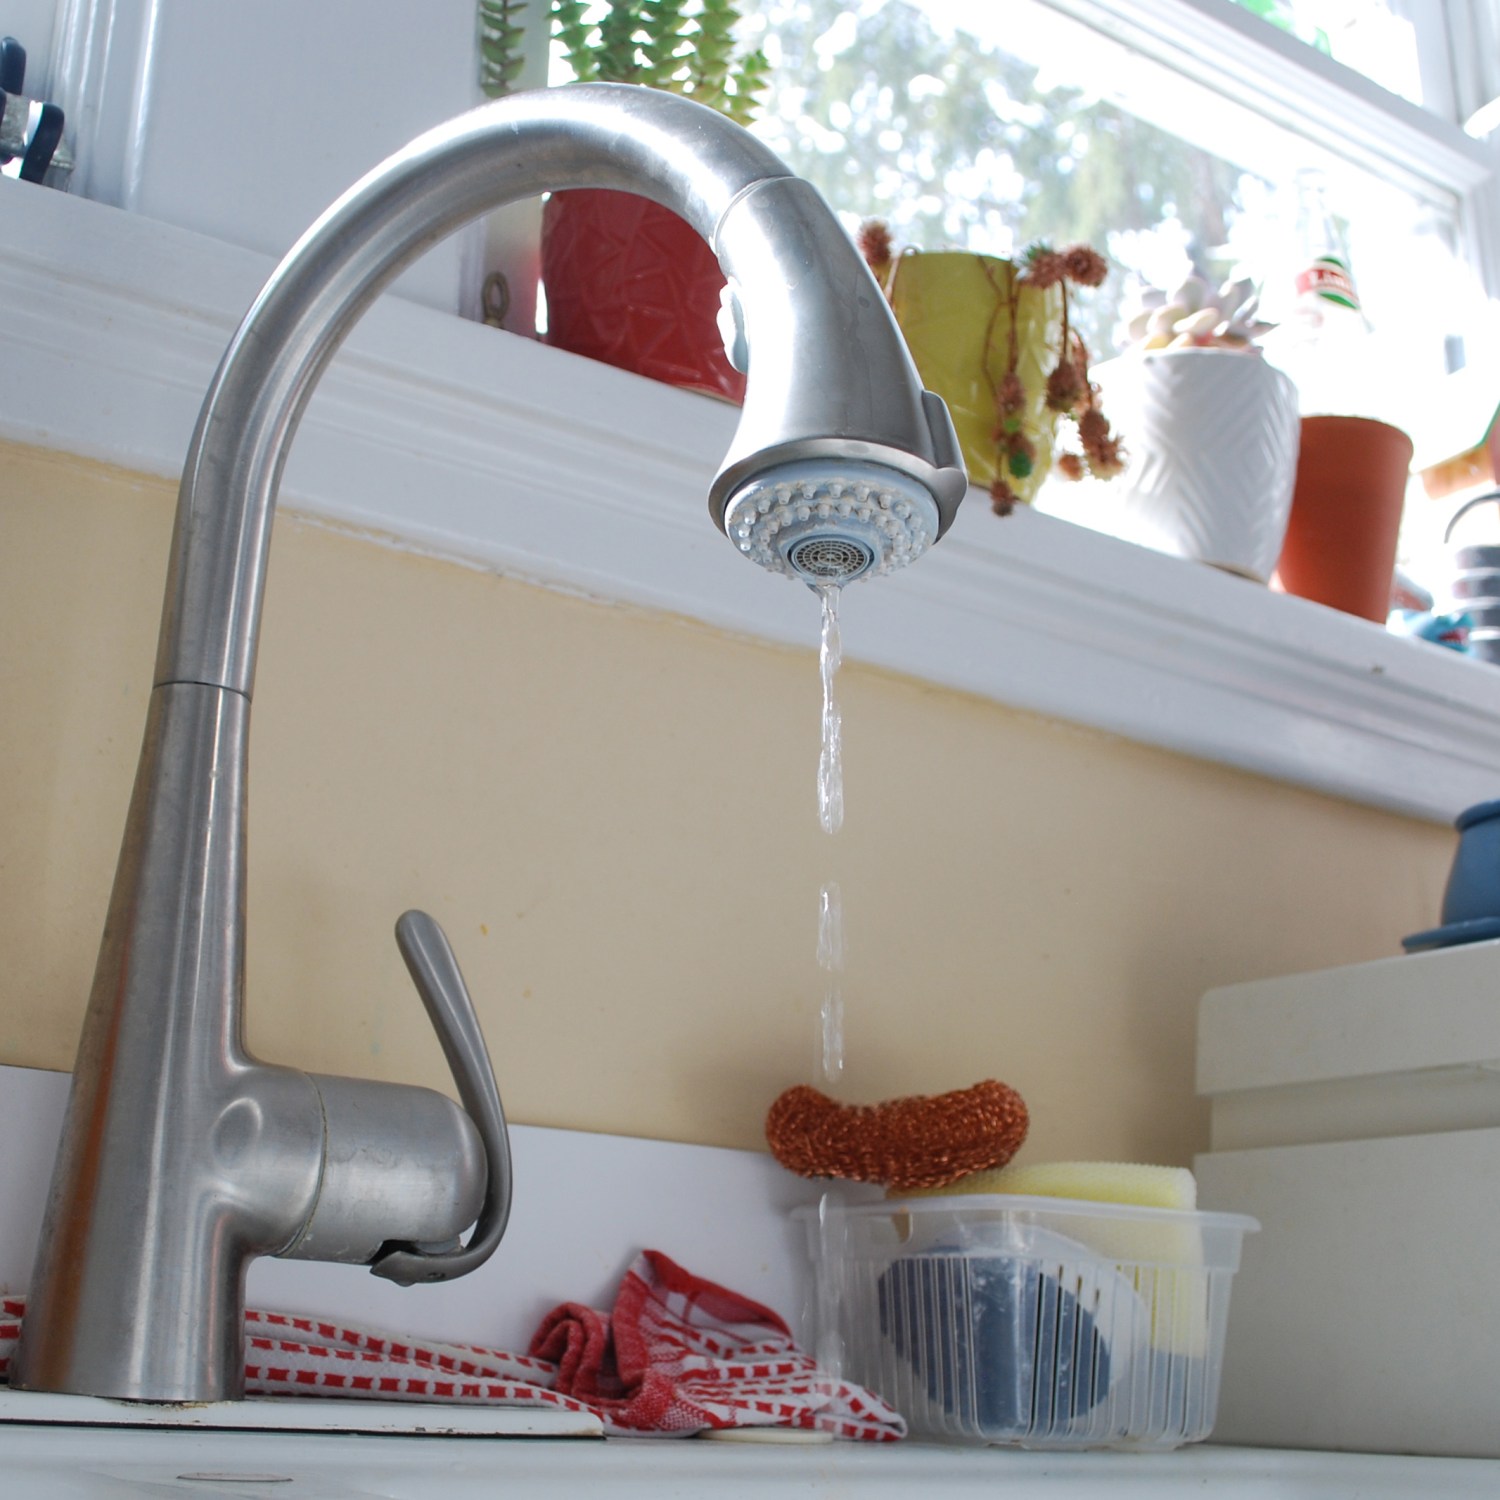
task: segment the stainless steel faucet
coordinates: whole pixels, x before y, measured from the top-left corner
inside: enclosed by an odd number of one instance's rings
[[[740,549],[766,566],[821,585],[888,570],[916,556],[949,525],[967,485],[947,409],[921,387],[885,302],[846,235],[817,194],[749,136],[710,110],[654,89],[592,84],[520,94],[476,110],[421,137],[358,183],[311,227],[262,289],[226,351],[203,405],[184,469],[145,737],[11,1383],[19,1387],[150,1401],[205,1402],[243,1394],[243,1282],[252,1257],[278,1255],[358,1263],[403,1284],[462,1275],[487,1259],[502,1235],[511,1196],[505,1122],[478,1023],[447,941],[430,917],[410,912],[397,924],[398,942],[441,1039],[465,1109],[428,1089],[307,1074],[254,1060],[243,1044],[246,751],[258,628],[275,496],[286,452],[314,385],[351,327],[398,272],[452,229],[501,204],[550,189],[590,186],[641,192],[684,216],[715,249],[729,279],[724,320],[732,355],[750,370],[742,423],[710,493],[710,512]]]

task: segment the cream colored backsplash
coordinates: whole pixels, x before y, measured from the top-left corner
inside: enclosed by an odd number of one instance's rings
[[[403,553],[282,516],[277,524],[254,714],[251,775],[249,1043],[267,1059],[447,1087],[443,1063],[390,935],[397,914],[420,904],[444,922],[480,1009],[511,1118],[524,1122],[755,1148],[765,1108],[782,1088],[811,1076],[822,986],[814,952],[819,884],[842,883],[848,940],[846,1097],[869,1101],[1000,1077],[1022,1090],[1034,1117],[1027,1154],[1188,1161],[1205,1136],[1192,1085],[1194,1007],[1207,986],[1396,953],[1401,934],[1434,923],[1453,838],[1448,832],[859,667],[858,610],[846,612],[843,698],[847,777],[845,832],[830,840],[817,828],[817,609],[809,597],[805,652],[762,646],[674,618],[602,605]],[[48,452],[0,446],[0,1063],[70,1067],[144,720],[174,486]]]

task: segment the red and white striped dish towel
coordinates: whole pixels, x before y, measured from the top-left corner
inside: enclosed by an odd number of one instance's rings
[[[248,1310],[246,1316],[246,1390],[253,1395],[337,1396],[386,1400],[502,1404],[593,1411],[614,1435],[690,1434],[708,1429],[782,1427],[818,1430],[851,1439],[890,1441],[904,1437],[905,1421],[875,1394],[820,1371],[811,1357],[798,1350],[785,1324],[774,1311],[684,1270],[658,1251],[645,1251],[626,1272],[610,1314],[569,1302],[546,1316],[525,1356],[480,1347],[393,1336],[302,1316]],[[0,1380],[6,1376],[25,1310],[24,1297],[0,1297]]]
[[[774,1311],[684,1270],[658,1251],[646,1251],[636,1260],[621,1283],[611,1315],[576,1304],[564,1304],[547,1316],[532,1341],[530,1354],[558,1362],[557,1390],[582,1398],[613,1432],[685,1433],[734,1427],[775,1426],[825,1431],[844,1438],[889,1441],[905,1436],[905,1420],[874,1393],[821,1372],[812,1358],[798,1350],[785,1323]]]

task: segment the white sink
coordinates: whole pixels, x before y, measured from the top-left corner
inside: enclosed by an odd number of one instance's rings
[[[29,1424],[6,1427],[0,1486],[8,1500],[132,1500],[136,1497],[232,1497],[236,1500],[495,1500],[497,1494],[572,1500],[591,1494],[664,1500],[720,1495],[737,1500],[791,1500],[800,1496],[992,1496],[1003,1487],[1028,1500],[1172,1500],[1211,1493],[1216,1500],[1422,1500],[1437,1493],[1447,1500],[1489,1500],[1500,1491],[1500,1462],[1196,1447],[1163,1454],[1052,1454],[942,1448],[913,1444],[786,1447],[664,1439],[552,1440],[350,1436],[61,1427]]]

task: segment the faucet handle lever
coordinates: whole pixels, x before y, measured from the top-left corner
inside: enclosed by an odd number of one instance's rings
[[[485,1148],[488,1178],[484,1200],[469,1243],[453,1251],[430,1251],[406,1242],[388,1242],[371,1266],[372,1273],[404,1285],[452,1279],[478,1268],[495,1250],[504,1232],[510,1211],[512,1179],[508,1133],[495,1078],[479,1022],[450,944],[438,923],[426,913],[414,910],[402,914],[395,927],[398,945],[440,1041],[464,1107],[476,1125]]]

